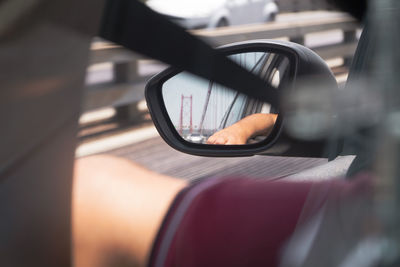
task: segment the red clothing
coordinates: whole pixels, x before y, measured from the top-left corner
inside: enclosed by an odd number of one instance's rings
[[[334,181],[314,183],[310,182],[285,182],[243,178],[207,179],[186,189],[179,194],[167,215],[156,239],[150,260],[149,266],[277,266],[280,260],[280,256],[285,243],[294,231],[300,218],[308,217],[318,211],[328,197],[338,197],[337,192],[345,192],[350,183],[343,181]],[[312,205],[307,204],[309,199],[312,195]]]

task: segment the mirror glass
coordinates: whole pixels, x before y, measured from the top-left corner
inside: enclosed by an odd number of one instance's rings
[[[272,131],[279,111],[269,104],[252,98],[212,81],[204,79],[186,72],[180,72],[166,81],[163,85],[162,90],[163,99],[169,116],[176,130],[184,140],[192,143],[226,145],[240,145],[256,143],[265,140]],[[228,56],[234,61],[261,77],[277,90],[288,80],[290,60],[284,55],[274,53],[258,52],[247,52]]]

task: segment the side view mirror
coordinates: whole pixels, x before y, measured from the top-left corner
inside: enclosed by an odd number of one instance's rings
[[[259,154],[317,157],[324,156],[324,145],[326,141],[320,138],[316,140],[301,140],[285,132],[285,103],[269,103],[246,95],[246,91],[239,92],[221,85],[213,81],[207,80],[178,69],[171,67],[152,78],[146,86],[146,98],[152,118],[160,134],[169,145],[178,150],[190,154],[206,156],[247,156]],[[311,82],[322,82],[325,87],[332,89],[337,89],[337,83],[330,69],[320,57],[309,49],[295,43],[276,41],[259,40],[232,44],[218,48],[222,53],[242,67],[263,79],[268,90],[276,90],[282,98],[295,92]],[[201,66],[206,68],[211,66]]]

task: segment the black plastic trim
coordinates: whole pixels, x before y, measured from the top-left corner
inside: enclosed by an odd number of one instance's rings
[[[269,136],[264,140],[256,144],[240,145],[210,145],[190,143],[184,140],[178,133],[169,118],[162,96],[162,87],[163,83],[174,75],[183,70],[171,67],[152,78],[148,83],[146,87],[145,94],[151,116],[159,133],[166,142],[172,147],[179,151],[193,155],[221,157],[251,156],[257,154],[262,154],[288,156],[319,157],[331,157],[331,155],[325,155],[325,147],[328,140],[303,141],[289,136],[284,129],[285,126],[284,113],[280,112],[273,130]],[[223,46],[217,49],[227,56],[232,54],[250,52],[266,52],[279,53],[287,56],[290,62],[290,76],[292,80],[285,88],[280,88],[279,95],[288,90],[296,90],[296,82],[302,79],[323,79],[325,85],[333,88],[338,87],[335,78],[330,69],[322,59],[313,51],[303,46],[294,43],[283,41],[259,40],[252,40]],[[251,97],[266,99],[261,92],[247,91],[242,87],[239,91]],[[271,105],[279,106],[279,103],[272,102]]]
[[[152,78],[148,83],[146,87],[146,97],[151,116],[159,133],[168,144],[179,151],[195,155],[206,156],[220,156],[225,157],[244,156],[248,156],[263,152],[275,143],[280,134],[283,122],[283,116],[279,114],[273,130],[266,139],[256,144],[241,145],[235,146],[195,144],[186,141],[178,134],[169,118],[163,99],[161,89],[164,82],[181,71],[183,71],[175,68],[171,67]],[[257,41],[259,42],[249,42],[237,43],[233,45],[221,46],[218,50],[228,56],[236,53],[257,52],[268,52],[284,54],[290,60],[290,76],[294,80],[296,76],[296,67],[298,63],[298,55],[295,50],[277,43],[273,42]],[[291,83],[288,88],[292,89],[293,83]],[[241,92],[246,94],[246,90]]]

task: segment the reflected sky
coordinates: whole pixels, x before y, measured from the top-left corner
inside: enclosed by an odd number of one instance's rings
[[[162,92],[164,101],[172,122],[177,128],[181,122],[184,127],[192,126],[194,130],[198,129],[200,125],[207,129],[218,129],[223,118],[235,98],[236,92],[223,86],[214,83],[210,91],[210,81],[204,79],[186,72],[182,72],[164,83]],[[253,52],[249,53],[243,53],[230,56],[231,59],[247,69],[256,72],[260,67],[259,62],[270,54],[263,52]],[[203,120],[203,114],[207,110],[205,118]]]

